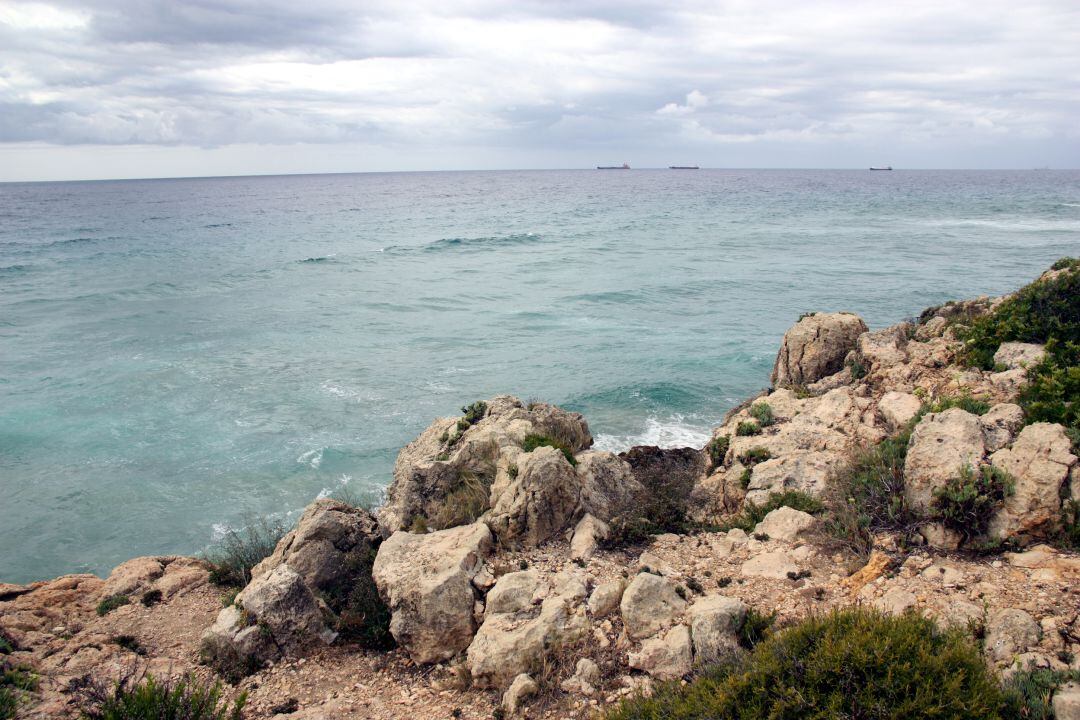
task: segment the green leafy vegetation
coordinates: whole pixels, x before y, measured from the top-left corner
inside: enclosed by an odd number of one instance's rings
[[[776,612],[764,613],[759,612],[756,608],[749,607],[737,634],[739,645],[748,650],[752,650],[769,636],[775,623],[777,616]]]
[[[1059,423],[1074,430],[1080,427],[1080,262],[1072,258],[1063,258],[1054,264],[1054,269],[1060,271],[1056,277],[1035,281],[1004,301],[992,312],[973,320],[969,326],[961,329],[959,335],[964,341],[963,359],[970,365],[992,370],[994,354],[1003,342],[1045,343],[1047,357],[1027,371],[1028,384],[1021,392],[1019,401],[1028,422],[1048,422]]]
[[[749,489],[753,474],[753,469],[750,467],[746,467],[739,476],[739,484],[741,489],[745,490]]]
[[[753,404],[750,408],[749,413],[758,423],[760,427],[767,427],[775,424],[775,418],[771,406],[765,402],[759,402]]]
[[[543,446],[547,446],[555,448],[561,451],[572,466],[576,466],[577,462],[572,449],[568,444],[558,439],[552,438],[548,436],[535,434],[529,434],[524,439],[522,445],[524,452],[531,452],[537,448]]]
[[[223,699],[222,684],[207,685],[190,676],[175,682],[147,677],[139,683],[125,678],[110,688],[86,679],[79,686],[82,697],[82,719],[87,720],[240,720],[247,694],[241,694],[232,704]]]
[[[272,553],[278,542],[286,534],[286,527],[279,521],[271,521],[265,519],[247,524],[242,530],[229,530],[215,548],[211,549],[206,557],[211,566],[209,577],[210,581],[218,586],[237,587],[244,587],[250,582],[252,568]]]
[[[771,493],[765,502],[759,505],[750,501],[745,502],[740,513],[721,526],[720,530],[725,531],[736,528],[749,532],[770,512],[784,506],[812,514],[818,514],[824,511],[825,507],[820,501],[805,493],[798,491],[789,490],[781,493]]]
[[[992,518],[1006,497],[1013,493],[1015,482],[1004,470],[984,464],[977,471],[966,465],[957,477],[951,479],[943,486],[934,490],[934,506],[937,516],[946,527],[960,533],[965,541],[985,536]]]
[[[151,607],[161,602],[163,596],[161,590],[153,589],[144,593],[140,600],[141,604],[146,607]]]
[[[34,691],[38,684],[37,677],[28,667],[12,663],[5,657],[0,657],[0,720],[8,720],[15,717],[20,704],[24,703],[28,694]],[[8,647],[14,648],[9,642]]]
[[[130,598],[126,595],[119,594],[108,596],[102,599],[96,607],[96,611],[99,616],[103,616],[122,606],[130,604]]]
[[[725,435],[722,435],[712,438],[706,447],[709,457],[713,467],[720,467],[723,463],[725,457],[730,446],[730,437]]]
[[[604,715],[605,720],[757,720],[858,718],[862,720],[907,720],[913,718],[938,718],[944,720],[1001,720],[1010,716],[1006,696],[983,661],[976,646],[959,631],[942,631],[930,620],[913,613],[892,617],[867,609],[857,608],[831,612],[776,632],[757,643],[747,655],[724,666],[708,668],[689,684],[672,683],[660,686],[650,697],[639,696],[624,701]]]
[[[391,614],[378,592],[372,573],[372,567],[378,548],[365,547],[348,553],[344,561],[347,567],[346,578],[323,594],[324,599],[337,616],[336,629],[342,639],[368,649],[385,650],[394,647],[394,641],[389,629]]]
[[[980,416],[986,414],[991,408],[991,404],[985,400],[972,397],[969,393],[956,396],[944,396],[932,402],[919,413],[919,417],[928,412],[939,413],[951,408],[959,408],[976,415]]]
[[[745,451],[737,457],[738,462],[746,466],[751,467],[761,462],[771,459],[771,454],[768,449],[760,446],[755,446]]]
[[[856,380],[864,378],[867,374],[867,369],[862,359],[858,357],[853,357],[847,364],[850,370],[851,377]]]
[[[464,420],[471,425],[483,418],[487,410],[487,403],[483,401],[477,401],[461,409],[464,416]]]
[[[1013,674],[1004,684],[1004,689],[1008,711],[1005,715],[1010,718],[1022,718],[1026,720],[1054,720],[1055,716],[1051,704],[1053,692],[1066,683],[1080,681],[1080,670],[1056,671],[1048,669],[1030,669]]]
[[[425,525],[438,530],[474,523],[489,508],[490,480],[486,475],[463,471],[458,474],[458,483],[447,495],[430,518],[426,518]]]
[[[736,427],[736,436],[751,436],[760,434],[761,428],[759,424],[755,421],[740,421]]]

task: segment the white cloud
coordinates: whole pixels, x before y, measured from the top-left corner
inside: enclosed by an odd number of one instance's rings
[[[101,154],[105,145],[200,147],[304,146],[314,172],[327,166],[320,144],[387,149],[362,156],[395,158],[402,167],[437,159],[442,167],[512,166],[519,163],[592,165],[598,156],[645,158],[663,166],[669,153],[725,165],[734,146],[747,147],[749,165],[788,164],[793,143],[826,150],[833,165],[863,166],[868,147],[905,151],[895,164],[1076,165],[1080,160],[1080,88],[1074,78],[1080,63],[1080,8],[1071,0],[1045,0],[1030,3],[915,0],[895,5],[763,0],[655,2],[462,0],[356,4],[342,0],[56,0],[52,3],[5,0],[0,7],[0,144],[32,143],[39,151],[17,153],[31,167],[47,146],[62,146],[57,152]],[[176,154],[146,152],[146,175],[171,174]]]

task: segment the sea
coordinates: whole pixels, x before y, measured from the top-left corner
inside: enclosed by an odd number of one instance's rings
[[[599,448],[618,451],[637,444],[701,447],[726,410],[766,386],[782,333],[806,311],[853,311],[877,329],[950,299],[1006,293],[1031,280],[1060,256],[1080,254],[1080,171],[657,170],[653,169],[355,174],[0,184],[0,581],[23,582],[76,572],[103,573],[133,555],[203,553],[224,533],[267,518],[288,523],[316,497],[342,493],[376,503],[390,481],[396,453],[438,416],[456,415],[465,403],[503,393],[548,401],[585,414]]]

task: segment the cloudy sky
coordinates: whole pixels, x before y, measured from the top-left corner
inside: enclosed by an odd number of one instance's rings
[[[639,167],[688,162],[713,167],[862,167],[883,162],[902,167],[1080,167],[1080,3],[1076,0],[878,1],[808,2],[804,0],[687,1],[324,0],[0,0],[0,180],[388,170],[580,167],[627,161]]]

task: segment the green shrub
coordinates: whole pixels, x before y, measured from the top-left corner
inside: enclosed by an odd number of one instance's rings
[[[1053,263],[1051,267],[1052,270],[1074,269],[1080,266],[1080,258],[1063,257]]]
[[[867,374],[867,369],[861,358],[856,357],[851,359],[847,364],[850,370],[851,377],[856,380],[864,378]]]
[[[153,589],[144,593],[140,601],[143,606],[147,607],[151,607],[161,602],[163,596],[161,590]]]
[[[753,474],[753,471],[751,467],[746,467],[739,476],[739,484],[741,489],[745,490],[749,489]]]
[[[985,464],[976,471],[966,465],[957,477],[952,478],[943,486],[934,490],[934,513],[948,528],[960,533],[965,541],[985,536],[991,520],[1005,498],[1013,493],[1015,482],[1004,470]]]
[[[464,420],[471,425],[483,418],[487,410],[487,403],[483,401],[477,401],[461,409],[464,416]]]
[[[96,607],[96,611],[99,616],[103,616],[122,606],[130,604],[130,598],[126,595],[119,594],[108,596],[102,599]]]
[[[447,495],[430,518],[427,518],[424,526],[439,530],[470,524],[476,521],[489,507],[490,479],[485,475],[462,471],[458,476],[458,483]]]
[[[174,682],[147,677],[141,682],[135,682],[127,677],[109,688],[88,680],[82,683],[82,717],[86,720],[240,720],[242,709],[246,701],[246,693],[230,704],[222,700],[222,684],[205,685],[192,676]]]
[[[749,410],[750,414],[758,423],[762,427],[767,427],[775,424],[775,418],[771,406],[765,402],[753,403]]]
[[[531,434],[525,437],[522,444],[523,452],[531,452],[538,447],[547,446],[555,448],[561,451],[572,466],[576,466],[577,462],[572,449],[568,444],[560,440],[543,435]]]
[[[745,466],[751,467],[761,462],[771,459],[771,454],[768,449],[760,446],[755,446],[747,450],[736,458],[738,461]]]
[[[941,631],[932,621],[913,613],[894,618],[867,609],[855,608],[813,617],[764,639],[740,662],[708,672],[686,685],[672,683],[659,687],[650,698],[637,697],[626,700],[603,715],[608,720],[836,720],[847,718],[866,720],[909,720],[922,717],[944,720],[1002,720],[1007,710],[1005,697],[974,645],[959,631]]]
[[[762,613],[750,606],[747,611],[737,634],[739,645],[748,650],[753,649],[770,635],[777,616],[776,612]]]
[[[27,694],[35,690],[38,684],[36,675],[27,667],[13,664],[5,658],[0,658],[0,720],[8,720],[15,717],[19,706]]]
[[[760,434],[761,430],[760,425],[755,421],[740,421],[737,425],[735,434],[738,436],[751,436]]]
[[[261,561],[272,554],[278,542],[286,533],[286,528],[281,522],[263,519],[249,524],[241,530],[229,530],[217,545],[208,552],[206,557],[211,566],[209,578],[212,583],[221,586],[244,587],[251,581],[251,569]]]
[[[951,408],[959,408],[976,415],[980,416],[986,414],[992,407],[990,403],[981,399],[974,398],[969,394],[964,394],[957,396],[945,396],[938,399],[933,402],[918,415],[920,417],[927,412],[939,413]]]
[[[1053,693],[1065,683],[1080,681],[1080,671],[1056,671],[1048,669],[1030,669],[1015,673],[1005,681],[1003,688],[1005,693],[1008,710],[1007,717],[1028,720],[1054,720],[1055,715],[1051,705]]]
[[[725,435],[720,435],[711,439],[706,448],[713,467],[721,467],[730,445],[730,437]]]
[[[726,531],[737,527],[749,533],[770,512],[784,506],[812,514],[819,514],[825,509],[823,504],[818,500],[807,494],[799,491],[788,490],[781,493],[771,493],[765,502],[759,505],[749,501],[745,502],[742,511],[736,516],[720,526],[719,530]]]
[[[367,649],[385,650],[393,648],[395,643],[390,631],[391,614],[378,592],[372,573],[372,567],[377,551],[376,547],[347,553],[345,561],[350,571],[345,574],[349,578],[339,586],[330,588],[323,598],[338,617],[336,629],[343,640],[354,642]]]
[[[872,533],[882,531],[898,531],[907,533],[918,521],[906,506],[904,494],[904,467],[911,431],[916,419],[898,434],[883,441],[870,449],[857,452],[848,463],[830,476],[824,495],[829,512],[825,524],[830,535],[861,555],[868,555],[872,546]]]

